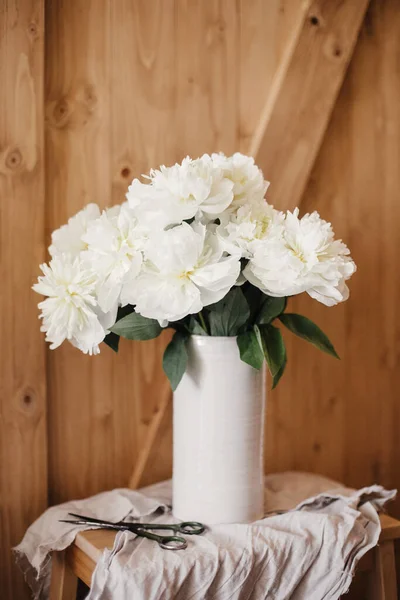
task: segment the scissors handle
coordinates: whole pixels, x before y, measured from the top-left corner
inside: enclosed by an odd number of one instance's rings
[[[191,522],[182,522],[176,526],[178,528],[175,530],[188,535],[198,535],[202,534],[205,530],[205,526],[202,523],[193,521]]]
[[[140,523],[131,523],[129,524],[133,531],[135,531],[139,528],[147,531],[150,530],[161,530],[168,531],[168,530],[187,535],[199,535],[205,531],[205,527],[202,523],[196,522],[184,522],[177,524]]]
[[[147,529],[139,527],[135,529],[135,533],[139,536],[158,542],[159,546],[164,549],[169,550],[179,550],[187,548],[187,543],[185,539],[181,537],[177,536],[163,536],[152,533]]]

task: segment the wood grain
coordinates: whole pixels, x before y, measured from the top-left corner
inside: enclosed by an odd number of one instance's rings
[[[255,131],[250,151],[266,174],[274,174],[273,203],[281,209],[292,209],[299,204],[325,132],[328,121],[347,68],[369,0],[354,0],[334,3],[330,0],[314,0],[304,13],[302,21],[294,29],[270,89],[260,121]]]
[[[20,541],[27,527],[45,508],[47,499],[45,364],[44,340],[39,331],[37,303],[38,298],[30,289],[39,271],[38,266],[44,259],[44,206],[43,115],[44,39],[43,1],[39,0],[10,0],[0,4],[0,271],[2,285],[0,300],[0,583],[1,597],[5,600],[29,598],[22,576],[15,568],[11,548]]]

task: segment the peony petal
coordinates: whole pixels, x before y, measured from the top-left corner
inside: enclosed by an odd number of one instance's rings
[[[232,256],[224,259],[217,263],[210,264],[202,268],[196,270],[194,274],[191,277],[192,282],[200,288],[205,288],[211,291],[217,291],[223,288],[227,288],[227,292],[235,283],[240,273],[240,259],[236,256]]]
[[[145,252],[146,256],[161,273],[173,273],[180,274],[192,270],[196,264],[201,254],[203,247],[204,234],[195,232],[192,227],[185,223],[166,231],[160,232],[150,237]]]
[[[160,321],[176,321],[182,319],[187,315],[196,313],[200,311],[202,307],[200,299],[200,293],[197,287],[187,278],[180,279],[175,276],[169,277],[162,277],[158,274],[152,274],[144,273],[137,278],[134,295],[133,302],[136,305],[135,310],[140,314],[146,317],[156,319]]]
[[[49,249],[50,255],[53,257],[63,253],[67,253],[76,257],[81,251],[85,249],[85,243],[82,238],[86,232],[88,225],[100,216],[100,209],[95,203],[90,203],[75,215],[69,219],[68,223],[52,233],[52,243]]]

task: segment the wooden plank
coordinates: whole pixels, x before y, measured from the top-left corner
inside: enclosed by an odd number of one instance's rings
[[[3,283],[0,298],[0,336],[1,340],[0,361],[0,587],[2,600],[21,600],[29,597],[22,576],[15,567],[11,547],[19,542],[28,526],[47,506],[47,496],[45,355],[43,338],[39,330],[37,302],[38,298],[30,289],[39,271],[38,266],[44,259],[43,105],[44,49],[43,0],[10,0],[0,5],[0,245],[0,276]]]
[[[47,59],[46,82],[46,146],[47,232],[58,227],[88,202],[97,202],[102,208],[110,204],[111,181],[110,168],[110,85],[109,0],[64,2],[58,0],[46,3],[46,33]],[[67,343],[55,351],[49,351],[49,461],[50,501],[54,503],[73,497],[82,497],[120,484],[119,438],[114,431],[114,411],[120,400],[113,378],[113,369],[117,359],[108,348],[102,348],[101,356],[93,357],[85,356]]]
[[[398,596],[397,591],[397,584],[395,560],[394,545],[393,541],[387,541],[378,545],[374,553],[375,562],[370,581],[370,592],[368,597],[372,600],[397,600]]]
[[[300,26],[295,28],[285,54],[277,71],[258,126],[255,132],[251,152],[263,170],[267,179],[274,178],[271,193],[275,205],[280,208],[292,209],[299,204],[324,135],[330,115],[345,74],[368,4],[368,0],[347,0],[343,2],[333,2],[329,0],[314,0],[304,13]]]
[[[174,75],[175,81],[175,137],[176,151],[180,159],[187,155],[195,157],[207,152],[223,151],[231,154],[238,149],[238,106],[239,74],[237,61],[239,34],[239,16],[238,3],[234,3],[230,0],[210,0],[206,2],[199,0],[178,0],[176,7],[175,33],[177,50]]]
[[[68,551],[52,552],[52,567],[50,589],[50,600],[76,600],[76,596],[78,584],[78,578],[68,563],[66,555]]]
[[[111,136],[112,202],[122,203],[130,181],[162,163],[172,163],[177,159],[174,97],[176,82],[172,76],[176,51],[174,39],[175,16],[171,2],[155,2],[123,0],[111,4],[111,78],[113,82],[110,104],[112,129]],[[145,444],[148,429],[159,411],[159,405],[166,383],[162,368],[162,354],[170,336],[168,332],[157,339],[146,342],[126,342],[121,344],[118,360],[114,367],[114,379],[119,399],[118,409],[115,415],[115,433],[120,432],[118,453],[120,458],[119,473],[120,484],[126,485],[130,478],[140,450]],[[171,463],[166,455],[165,471],[168,476],[171,470]]]
[[[398,347],[400,324],[397,318],[397,308],[400,301],[400,287],[396,272],[400,250],[398,190],[400,186],[400,105],[396,99],[400,94],[400,81],[397,60],[400,50],[400,16],[397,0],[372,1],[322,146],[303,200],[303,211],[319,210],[322,216],[333,223],[337,235],[347,241],[359,270],[350,283],[350,299],[345,304],[329,309],[304,296],[290,300],[289,310],[308,315],[326,331],[341,357],[340,362],[325,357],[287,332],[283,332],[288,348],[288,366],[284,377],[267,402],[266,468],[275,471],[294,469],[321,472],[356,488],[375,482],[392,489],[399,486],[400,447],[398,443],[399,404],[397,391],[400,385]],[[394,504],[393,515],[400,516],[398,499]]]
[[[398,432],[399,409],[397,391],[400,381],[398,369],[398,341],[400,334],[400,326],[396,318],[400,292],[399,281],[393,275],[397,267],[397,258],[400,251],[400,238],[396,224],[400,218],[400,207],[398,202],[400,145],[400,107],[395,98],[400,92],[400,81],[397,57],[400,51],[400,14],[397,0],[387,0],[384,4],[376,0],[371,5],[350,70],[346,97],[341,104],[342,113],[347,117],[346,148],[345,156],[349,161],[347,181],[342,181],[338,191],[343,200],[343,220],[347,219],[349,230],[349,244],[359,268],[352,286],[352,297],[346,308],[346,386],[343,394],[345,447],[345,478],[353,485],[361,485],[361,481],[375,481],[390,488],[399,486],[399,474],[397,466],[400,456]],[[381,73],[378,87],[371,82],[377,73]],[[399,516],[399,499],[395,504],[394,515]],[[380,316],[375,313],[375,306],[381,306]],[[368,435],[368,430],[373,431],[373,436]]]

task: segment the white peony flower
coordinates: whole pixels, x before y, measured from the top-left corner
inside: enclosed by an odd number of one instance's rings
[[[217,233],[220,237],[226,250],[232,254],[239,252],[242,257],[251,258],[259,243],[271,236],[280,235],[283,227],[284,214],[274,209],[273,207],[264,201],[253,204],[242,205],[236,212],[231,213],[227,213],[221,217],[221,223],[217,228]]]
[[[270,183],[265,181],[262,171],[255,164],[253,158],[240,153],[236,153],[231,156],[227,157],[222,153],[215,153],[211,155],[213,163],[217,168],[222,170],[224,177],[233,182],[233,190],[234,198],[229,210],[235,210],[245,204],[261,201],[264,197]]]
[[[135,304],[137,312],[146,317],[157,319],[164,325],[170,321],[176,321],[190,314],[197,313],[205,306],[218,301],[225,296],[237,280],[240,270],[240,261],[239,256],[224,257],[222,247],[216,235],[207,231],[205,226],[198,223],[191,225],[184,223],[173,228],[158,233],[150,237],[145,253],[146,259],[143,270],[130,289],[126,288],[121,297],[123,303]]]
[[[54,256],[49,265],[45,264],[41,265],[43,276],[38,277],[38,282],[33,287],[34,291],[48,297],[38,305],[41,310],[40,316],[43,320],[41,330],[46,333],[46,341],[51,343],[50,349],[56,349],[66,339],[85,353],[94,354],[99,353],[98,345],[104,338],[106,334],[105,325],[111,326],[115,320],[116,315],[105,315],[98,309],[95,293],[97,278],[94,272],[85,268],[79,258],[64,254]]]
[[[103,212],[101,216],[90,224],[82,239],[87,246],[87,250],[81,256],[92,270],[96,272],[98,279],[96,291],[99,305],[104,312],[115,311],[123,288],[127,282],[131,283],[139,273],[143,262],[142,253],[147,237],[147,230],[140,226],[135,216],[127,203],[121,206],[116,206]]]
[[[135,211],[140,221],[153,228],[164,228],[170,225],[179,224],[183,221],[204,215],[208,219],[214,219],[229,206],[233,198],[233,182],[223,176],[222,170],[215,167],[213,162],[207,154],[193,161],[188,157],[183,160],[182,164],[176,164],[171,167],[160,166],[160,170],[152,170],[149,177],[150,183],[145,184],[136,179],[128,189],[127,198],[130,205]]]
[[[67,253],[77,257],[81,251],[85,249],[85,244],[82,240],[82,237],[85,233],[89,224],[100,216],[100,210],[97,204],[89,204],[75,215],[69,219],[68,223],[56,230],[52,234],[52,243],[49,250],[51,256],[55,256],[62,253]]]
[[[331,224],[321,219],[318,213],[306,214],[302,219],[298,219],[298,208],[293,213],[287,212],[281,236],[270,236],[255,249],[254,255],[244,270],[244,274],[249,282],[271,296],[287,296],[306,292],[312,297],[328,306],[332,306],[347,299],[349,292],[345,282],[357,269],[350,256],[347,246],[339,240],[335,240]]]

